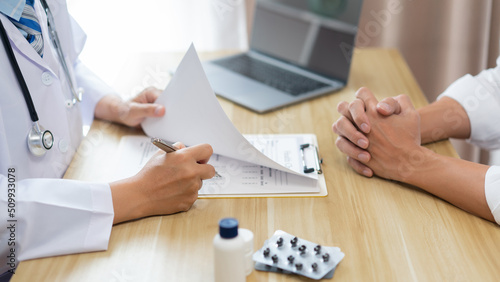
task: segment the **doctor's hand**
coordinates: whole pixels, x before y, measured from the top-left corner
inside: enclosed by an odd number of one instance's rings
[[[215,168],[207,163],[213,152],[212,147],[207,144],[198,145],[187,148],[177,142],[179,150],[168,154],[160,150],[153,156],[138,174],[130,178],[115,182],[110,184],[112,193],[113,203],[115,213],[114,224],[148,216],[170,214],[189,210],[198,197],[198,191],[202,186],[202,180],[212,178],[215,174]]]
[[[332,129],[338,136],[336,144],[340,151],[346,154],[348,162],[353,169],[360,174],[370,177],[373,176],[373,171],[367,166],[363,164],[371,159],[370,153],[366,150],[370,144],[366,135],[371,131],[371,124],[366,112],[367,108],[364,100],[370,100],[375,98],[368,88],[362,87],[356,93],[356,99],[350,103],[343,101],[339,103],[337,109],[341,116],[332,126]],[[402,111],[400,105],[396,99],[392,98],[385,98],[376,104],[376,111],[383,116],[389,116],[393,114],[398,114]]]
[[[154,103],[157,98],[161,94],[160,90],[153,87],[150,87],[145,89],[132,99],[124,102],[119,96],[113,95],[108,95],[102,98],[97,104],[95,110],[95,117],[106,120],[123,124],[132,127],[139,127],[142,121],[147,117],[162,117],[165,113],[165,108],[162,106]]]

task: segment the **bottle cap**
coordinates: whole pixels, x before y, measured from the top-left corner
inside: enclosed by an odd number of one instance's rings
[[[219,233],[222,238],[224,238],[228,239],[236,237],[238,234],[238,221],[234,218],[224,218],[219,221]]]

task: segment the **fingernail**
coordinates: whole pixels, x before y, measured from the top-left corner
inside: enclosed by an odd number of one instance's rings
[[[359,139],[357,142],[358,146],[362,148],[367,148],[368,146],[368,142],[364,139]]]
[[[369,127],[366,123],[362,123],[360,127],[363,132],[368,133],[369,131]]]
[[[387,112],[390,112],[392,110],[390,106],[386,103],[381,102],[381,103],[378,104],[378,106],[382,109]]]
[[[161,112],[163,108],[162,106],[157,106],[155,110],[154,115],[160,115]]]
[[[363,173],[365,176],[370,177],[371,176],[371,172],[370,169],[366,168],[364,170],[363,168]]]
[[[367,162],[369,161],[369,157],[368,154],[364,153],[362,153],[358,155],[358,159],[362,162]]]

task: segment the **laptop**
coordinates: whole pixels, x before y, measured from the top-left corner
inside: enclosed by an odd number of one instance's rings
[[[258,113],[264,113],[341,89],[346,85],[349,75],[352,53],[362,4],[362,0],[257,0],[256,4],[249,51],[247,52],[202,63],[212,88],[216,94]]]

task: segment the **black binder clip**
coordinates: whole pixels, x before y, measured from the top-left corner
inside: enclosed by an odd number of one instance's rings
[[[319,157],[318,147],[314,145],[309,143],[307,143],[300,145],[301,154],[302,156],[302,161],[304,169],[304,173],[310,173],[315,171],[319,174],[323,174],[322,173],[321,165],[322,161]],[[305,152],[304,152],[306,148],[310,148],[314,149],[313,156],[314,154],[314,161],[315,167],[308,167],[306,161]]]

